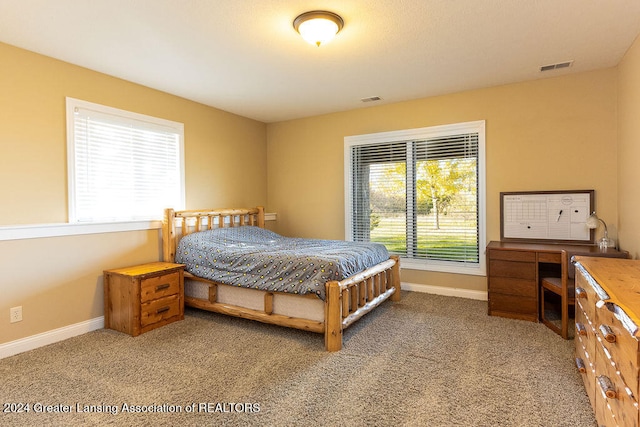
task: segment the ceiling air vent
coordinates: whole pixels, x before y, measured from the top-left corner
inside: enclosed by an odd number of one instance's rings
[[[378,96],[373,96],[371,97],[363,98],[362,97],[361,102],[369,102],[380,101],[382,98]]]
[[[540,69],[541,72],[570,67],[573,63],[573,59],[572,61],[568,61],[559,63],[542,66],[541,65]]]

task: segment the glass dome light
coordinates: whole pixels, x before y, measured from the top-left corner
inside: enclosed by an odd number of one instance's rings
[[[296,30],[303,38],[307,42],[314,45],[319,46],[328,42],[343,28],[344,22],[340,16],[334,13],[326,11],[310,11],[300,15],[294,20],[293,25]]]

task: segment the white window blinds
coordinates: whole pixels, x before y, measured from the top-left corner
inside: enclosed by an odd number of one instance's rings
[[[102,222],[153,219],[161,218],[164,208],[171,207],[180,208],[184,206],[183,151],[183,124],[67,98],[70,222]]]
[[[455,124],[449,129],[445,126],[415,130],[346,138],[347,172],[345,176],[349,193],[347,197],[347,238],[356,241],[369,241],[385,244],[389,251],[407,259],[422,260],[425,264],[434,263],[464,264],[481,268],[483,240],[482,211],[483,202],[481,141],[484,137],[478,126],[464,127]]]

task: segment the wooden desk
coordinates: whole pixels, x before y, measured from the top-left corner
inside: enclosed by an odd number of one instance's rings
[[[627,258],[629,253],[612,249],[600,250],[598,246],[594,245],[527,243],[491,241],[487,247],[488,309],[488,314],[492,315],[539,322],[539,279],[543,275],[554,275],[561,276],[561,251],[566,250],[570,257],[574,255],[602,257],[612,257]]]

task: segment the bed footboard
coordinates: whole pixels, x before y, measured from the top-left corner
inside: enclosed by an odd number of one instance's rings
[[[392,256],[388,260],[364,271],[341,281],[334,281],[326,283],[325,318],[325,347],[327,351],[339,351],[342,347],[343,330],[372,310],[387,299],[399,301],[400,295],[399,256]]]

